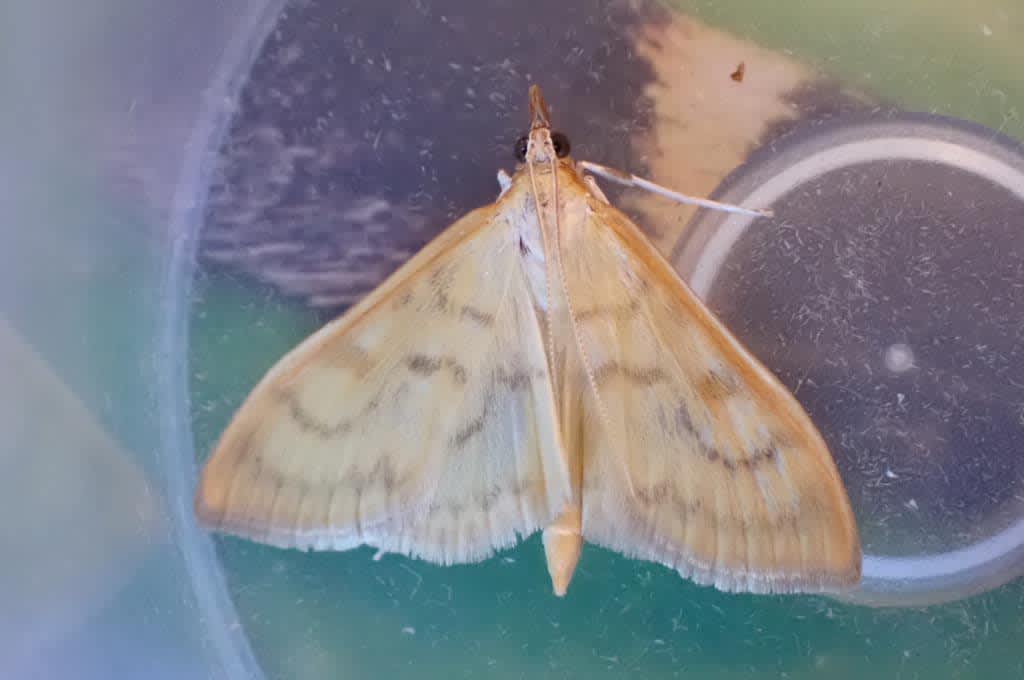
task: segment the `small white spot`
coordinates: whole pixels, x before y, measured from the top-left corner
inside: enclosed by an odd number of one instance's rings
[[[415,628],[410,626],[406,626],[401,629],[401,632],[406,635],[410,635],[411,636],[416,634],[416,632]]]
[[[909,509],[916,511],[920,508],[919,507],[915,499],[912,498],[904,504]]]
[[[887,467],[884,474],[887,478],[892,479],[897,479],[898,475],[891,470],[891,469]]]
[[[915,357],[913,351],[908,344],[900,343],[896,343],[888,347],[885,352],[884,359],[885,365],[887,369],[894,373],[903,373],[915,367]]]
[[[302,57],[303,53],[302,47],[296,44],[292,44],[282,49],[279,53],[278,57],[280,65],[285,66],[289,65],[297,61]]]
[[[512,180],[508,173],[503,168],[497,172],[497,179],[500,190],[499,198],[505,194],[512,186]]]
[[[992,29],[986,24],[981,24],[981,31],[985,37],[992,37],[993,33]]]
[[[380,561],[385,554],[385,551],[381,549],[378,549],[376,553],[374,554],[373,559],[374,562]]]
[[[515,563],[515,559],[511,557],[502,557],[502,562],[506,564],[511,564]]]

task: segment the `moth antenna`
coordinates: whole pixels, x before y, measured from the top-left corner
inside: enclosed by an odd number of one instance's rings
[[[772,218],[775,214],[770,210],[753,209],[690,196],[671,190],[655,183],[632,174],[623,172],[603,165],[587,161],[578,161],[578,167],[622,185],[639,188],[665,197],[679,203],[695,205],[713,210],[756,217]]]

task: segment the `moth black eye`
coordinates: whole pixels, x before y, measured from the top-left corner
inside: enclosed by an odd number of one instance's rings
[[[516,140],[514,147],[514,152],[516,160],[520,162],[525,161],[528,147],[528,136],[522,136]]]
[[[554,150],[556,154],[559,158],[563,158],[569,155],[571,147],[568,137],[562,133],[558,132],[554,132],[551,136]]]

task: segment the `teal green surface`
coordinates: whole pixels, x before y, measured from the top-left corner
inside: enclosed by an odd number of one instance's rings
[[[552,596],[538,537],[481,564],[443,568],[392,555],[374,562],[372,550],[320,554],[278,550],[231,538],[219,539],[220,551],[241,621],[269,678],[493,678],[663,678],[1009,678],[1024,677],[1024,584],[1018,582],[962,602],[919,609],[879,610],[841,604],[825,598],[728,595],[681,580],[674,572],[588,546],[566,599]],[[1024,101],[1024,83],[1017,72],[1024,61],[1024,43],[1014,40],[1012,26],[1024,26],[1024,6],[992,0],[962,6],[917,0],[892,5],[884,2],[792,1],[764,4],[679,0],[672,2],[707,22],[795,56],[871,94],[909,108],[955,115],[1024,139],[1018,103]],[[324,320],[240,281],[208,276],[199,281],[193,313],[191,366],[196,443],[202,459],[249,389],[277,359]]]
[[[307,553],[279,550],[232,538],[217,539],[238,612],[268,678],[298,680],[326,678],[448,678],[452,677],[537,678],[699,677],[726,678],[787,677],[874,678],[1023,677],[1024,666],[1019,649],[1024,640],[1024,585],[1017,583],[964,602],[913,610],[879,610],[841,604],[818,596],[772,597],[726,594],[685,581],[670,570],[588,546],[566,599],[552,596],[538,537],[479,565],[440,567],[390,554],[377,562],[368,548],[344,553]],[[198,448],[203,459],[252,384],[284,353],[321,323],[313,314],[235,280],[206,275],[197,284],[192,337],[193,413]]]
[[[788,0],[756,3],[737,0],[664,0],[667,6],[677,8],[706,23],[794,57],[851,86],[911,110],[938,113],[974,121],[1021,140],[1024,136],[1024,79],[1020,78],[1024,57],[1024,4],[1014,0],[983,0],[959,3],[945,0],[904,0],[895,3],[884,0]],[[758,64],[747,64],[749,74]]]

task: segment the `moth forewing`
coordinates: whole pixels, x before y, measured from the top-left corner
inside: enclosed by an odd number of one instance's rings
[[[210,527],[289,548],[346,549],[366,544],[443,563],[475,561],[549,523],[568,501],[571,491],[563,457],[559,454],[558,427],[535,305],[508,224],[522,208],[509,202],[525,199],[510,196],[508,201],[475,212],[456,223],[362,303],[299,346],[268,373],[239,410],[205,467],[195,501],[198,518]]]
[[[699,581],[724,589],[778,592],[841,590],[859,581],[861,558],[857,528],[844,488],[828,449],[806,414],[788,391],[715,319],[632,222],[619,211],[594,196],[576,222],[562,222],[562,258],[567,294],[575,310],[573,324],[594,389],[587,392],[584,407],[600,416],[586,419],[582,498],[584,538],[629,554],[662,562]]]

